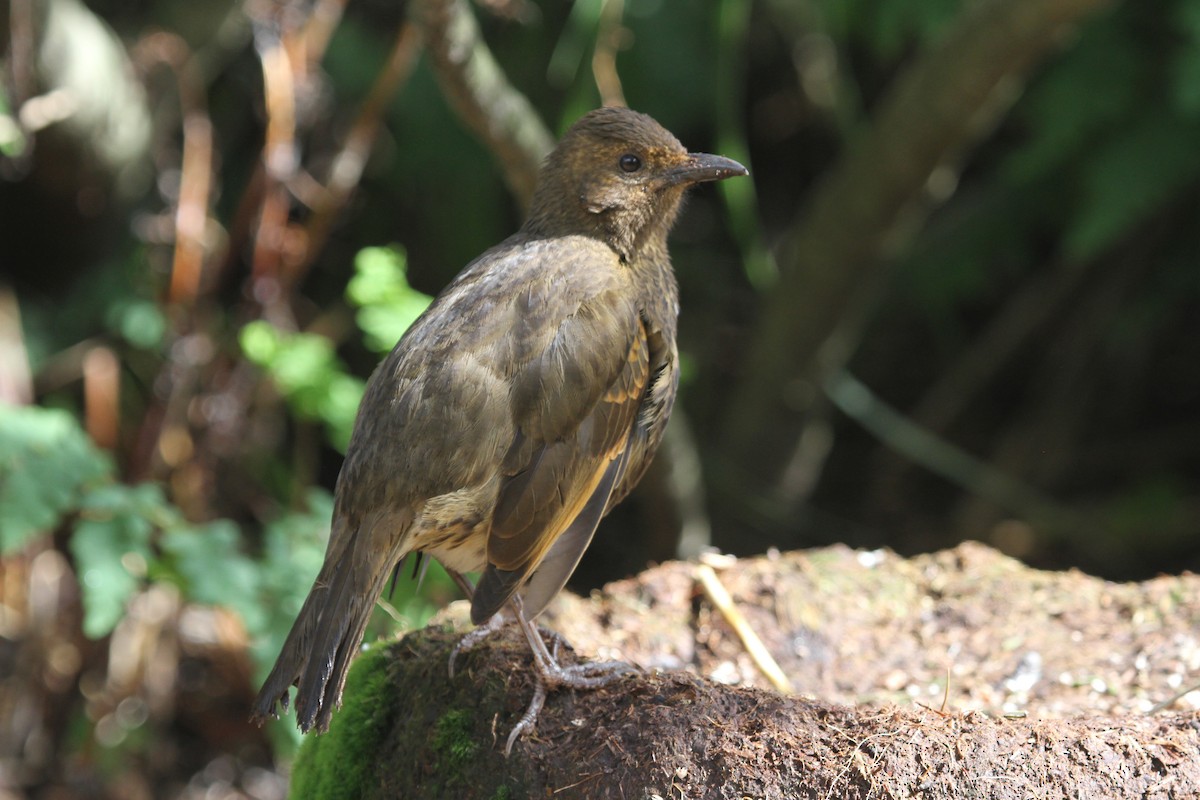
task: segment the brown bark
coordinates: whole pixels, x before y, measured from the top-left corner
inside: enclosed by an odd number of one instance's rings
[[[367,797],[744,798],[869,798],[1188,797],[1200,795],[1200,714],[1182,698],[1162,714],[1148,714],[1152,701],[1171,698],[1200,646],[1200,577],[1189,575],[1121,586],[1074,573],[1038,573],[977,544],[912,560],[839,548],[738,562],[719,573],[740,609],[797,688],[821,700],[772,693],[730,627],[697,593],[694,566],[675,562],[610,587],[588,600],[564,597],[547,621],[583,650],[673,670],[633,674],[602,690],[552,693],[535,730],[504,757],[504,739],[532,695],[528,650],[511,628],[460,658],[454,679],[445,670],[458,633],[430,627],[388,647],[384,688],[358,699],[353,675],[346,702],[388,719],[378,740],[362,736],[363,727],[349,716],[302,754],[296,776],[312,766],[302,764],[359,732],[356,760],[370,770]],[[742,681],[742,686],[725,686],[694,673]]]
[[[524,95],[512,86],[481,36],[478,26],[465,0],[419,0],[413,4],[413,13],[425,35],[426,48],[446,98],[462,120],[499,161],[508,186],[524,208],[528,206],[542,160],[554,146],[553,138]]]

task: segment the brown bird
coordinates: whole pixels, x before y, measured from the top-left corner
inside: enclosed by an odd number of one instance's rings
[[[622,665],[607,664],[560,667],[531,622],[563,587],[589,544],[600,518],[634,488],[659,445],[676,395],[678,291],[665,242],[688,185],[748,174],[741,164],[719,156],[690,153],[651,117],[623,108],[601,108],[586,115],[570,128],[542,167],[528,219],[518,232],[468,265],[405,334],[371,376],[337,484],[331,534],[323,565],[256,703],[252,715],[260,722],[288,704],[288,690],[294,683],[298,727],[326,730],[375,601],[398,562],[412,551],[438,559],[453,575],[482,571],[471,600],[471,619],[477,626],[492,619],[508,603],[530,642],[539,678],[535,700],[508,742],[533,724],[548,687],[600,685]],[[468,647],[494,624],[468,634]]]

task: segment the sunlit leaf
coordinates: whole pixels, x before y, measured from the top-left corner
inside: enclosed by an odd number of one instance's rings
[[[348,443],[358,405],[365,387],[365,382],[347,373],[345,367],[337,357],[332,342],[325,337],[310,333],[283,334],[267,323],[259,321],[243,327],[239,338],[242,348],[248,359],[265,370],[297,416],[303,419],[320,421],[325,425],[329,441],[343,451]]]
[[[0,520],[0,554],[20,548],[34,536],[54,527],[62,514],[76,508],[85,487],[106,477],[113,470],[110,458],[95,447],[74,418],[64,411],[39,408],[22,408],[0,405]]]
[[[360,251],[355,260],[355,274],[348,284],[346,291],[347,298],[360,308],[356,320],[365,337],[366,346],[377,352],[388,352],[422,312],[427,308],[432,298],[412,288],[408,283],[405,273],[406,257],[402,249],[370,247]]]
[[[280,334],[270,323],[260,320],[247,323],[239,333],[239,344],[244,354],[255,364],[261,366],[268,366],[277,353],[279,346]]]

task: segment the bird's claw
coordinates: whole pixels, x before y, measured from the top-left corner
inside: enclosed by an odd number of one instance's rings
[[[630,673],[637,671],[636,667],[626,663],[614,661],[590,662],[564,667],[554,662],[544,672],[540,662],[535,658],[535,686],[533,696],[527,709],[511,730],[506,742],[505,755],[509,757],[513,746],[524,734],[533,730],[550,691],[561,688],[590,689],[600,688]],[[553,654],[557,657],[557,642]]]
[[[512,747],[521,736],[535,727],[538,716],[548,695],[548,690],[545,682],[539,673],[536,678],[534,695],[526,711],[514,726],[507,738],[504,756],[508,757],[511,753]]]
[[[593,689],[602,687],[625,675],[636,671],[635,667],[623,662],[611,661],[587,662],[565,667],[555,664],[551,665],[547,673],[541,676],[549,688],[555,689],[563,687],[581,689]]]
[[[460,654],[468,652],[476,647],[485,639],[500,629],[506,621],[502,613],[496,613],[488,621],[465,634],[451,651],[448,664],[449,676],[452,680],[455,674],[455,662]]]
[[[516,620],[525,635],[533,656],[535,680],[534,694],[529,705],[510,733],[506,743],[505,754],[509,755],[514,744],[524,734],[533,730],[550,691],[561,688],[588,689],[598,689],[629,673],[636,671],[636,667],[619,661],[587,662],[563,667],[558,660],[560,648],[566,643],[565,637],[553,632],[546,632],[552,644],[548,649],[540,628],[525,618],[521,598],[517,594],[511,601]]]

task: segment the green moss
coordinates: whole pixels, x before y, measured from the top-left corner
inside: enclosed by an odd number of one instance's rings
[[[434,753],[438,756],[438,768],[445,774],[453,774],[468,765],[476,756],[479,746],[474,737],[473,726],[474,722],[471,712],[463,709],[447,712],[437,723],[432,744]]]
[[[308,734],[301,746],[293,768],[289,797],[298,800],[356,800],[367,796],[378,783],[376,768],[380,761],[379,747],[393,724],[398,706],[398,696],[388,669],[389,660],[387,647],[376,646],[359,655],[350,669],[344,694],[344,707],[333,715],[329,731],[322,735]]]
[[[377,645],[357,659],[347,682],[343,708],[333,716],[330,732],[321,736],[306,736],[294,766],[290,796],[294,800],[342,800],[346,798],[373,800],[396,797],[471,798],[478,800],[511,800],[529,795],[523,786],[522,774],[513,774],[500,749],[492,744],[491,714],[481,719],[478,709],[502,706],[507,689],[504,675],[485,670],[486,681],[447,680],[446,665],[451,647],[457,642],[458,635],[428,630],[397,642]]]

